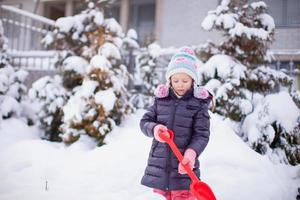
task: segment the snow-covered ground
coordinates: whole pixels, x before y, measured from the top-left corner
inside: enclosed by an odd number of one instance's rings
[[[153,193],[150,189],[140,185],[140,180],[146,165],[151,139],[143,135],[139,129],[139,120],[143,114],[144,110],[139,110],[136,114],[129,116],[122,125],[114,129],[107,139],[107,145],[99,148],[94,148],[94,144],[85,139],[71,146],[67,147],[60,143],[53,143],[39,139],[38,129],[34,127],[28,127],[17,119],[10,119],[2,121],[0,128],[0,200],[64,200],[68,199],[77,200],[155,200],[164,199]],[[294,167],[283,165],[273,165],[266,156],[262,156],[251,150],[232,130],[229,126],[216,115],[211,113],[211,138],[208,146],[201,157],[201,166],[202,180],[211,186],[219,200],[295,200],[297,187],[300,181],[300,166]]]

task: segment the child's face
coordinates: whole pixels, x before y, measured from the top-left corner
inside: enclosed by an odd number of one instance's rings
[[[191,88],[193,83],[193,79],[188,75],[185,73],[177,73],[171,76],[171,84],[173,88],[178,95],[182,96]]]

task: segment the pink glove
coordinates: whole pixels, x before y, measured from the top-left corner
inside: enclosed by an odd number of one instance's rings
[[[154,134],[154,138],[158,141],[164,143],[166,142],[162,140],[159,135],[161,133],[167,136],[168,137],[170,137],[169,133],[166,131],[168,130],[167,127],[161,124],[159,124],[155,126],[153,130]]]
[[[195,164],[196,152],[192,149],[190,148],[186,150],[184,154],[184,157],[181,163],[179,163],[178,168],[178,173],[182,174],[186,174],[187,173],[184,168],[183,165],[189,164],[189,167],[190,165],[191,169],[193,169]]]

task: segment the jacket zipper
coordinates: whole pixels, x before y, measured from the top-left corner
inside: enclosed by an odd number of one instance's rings
[[[168,176],[167,179],[166,190],[169,190],[170,186],[169,187],[169,183],[171,168],[170,170],[171,166],[171,152],[170,148],[167,148],[168,153],[167,166],[167,172]],[[174,105],[174,112],[172,114],[172,120],[170,126],[173,131],[175,116],[175,115],[179,101],[179,99],[176,99]]]

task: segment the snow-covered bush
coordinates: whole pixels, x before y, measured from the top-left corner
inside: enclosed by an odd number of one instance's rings
[[[85,134],[95,138],[99,143],[101,145],[107,133],[111,131],[116,124],[118,125],[126,114],[132,113],[132,107],[128,100],[128,95],[124,86],[125,81],[122,73],[126,73],[126,70],[124,66],[116,71],[106,57],[102,55],[96,55],[91,60],[89,68],[87,69],[88,75],[83,81],[82,85],[74,89],[75,93],[68,101],[66,105],[63,108],[64,113],[62,126],[61,126],[63,134],[62,135],[64,142],[69,143],[74,142],[80,138],[80,135]],[[119,70],[121,70],[124,69],[121,74]]]
[[[282,72],[269,68],[266,63],[271,59],[269,52],[269,46],[273,40],[275,27],[273,18],[266,13],[267,7],[263,1],[247,4],[247,1],[237,1],[223,0],[216,10],[209,12],[207,17],[202,21],[202,27],[207,30],[217,29],[223,31],[225,38],[221,44],[217,45],[211,42],[197,48],[196,53],[201,57],[207,61],[204,66],[200,71],[203,84],[215,94],[216,100],[216,112],[230,119],[235,124],[235,129],[240,136],[254,149],[258,152],[264,154],[268,154],[273,161],[277,160],[295,165],[300,163],[300,135],[299,128],[300,124],[299,99],[299,92],[292,87],[293,79]],[[287,117],[273,117],[280,112],[270,112],[269,107],[282,107],[284,103],[284,108],[293,108],[293,122],[287,128],[285,120],[290,121]],[[270,99],[275,101],[272,95],[281,97],[283,102],[278,101],[270,103]],[[264,115],[267,120],[262,120]]]
[[[154,94],[155,87],[160,83],[157,67],[157,58],[159,57],[159,53],[161,49],[157,43],[153,43],[148,46],[141,48],[137,51],[135,51],[136,56],[135,57],[135,72],[134,70],[135,87],[132,92],[133,94],[131,98],[131,102],[139,108],[143,108],[148,107]]]
[[[7,40],[4,35],[4,32],[1,20],[0,22],[0,120],[4,118],[8,118],[13,116],[24,119],[28,124],[32,124],[34,120],[34,116],[28,111],[29,107],[27,103],[24,98],[27,90],[26,86],[24,84],[26,78],[29,72],[22,70],[16,70],[11,66],[9,62],[9,58],[7,54]]]
[[[201,69],[200,73],[208,89],[215,94],[216,102],[216,112],[238,123],[240,128],[236,129],[239,135],[254,149],[260,153],[269,155],[272,161],[289,163],[295,165],[300,163],[300,119],[299,100],[299,91],[292,90],[292,78],[282,72],[274,70],[264,66],[261,66],[255,69],[248,69],[242,64],[230,56],[222,55],[213,55]]]
[[[136,75],[140,79],[138,79],[140,83],[138,84],[143,84],[146,90],[148,95],[153,95],[154,93],[155,88],[160,84],[159,76],[157,68],[157,59],[160,55],[161,50],[162,50],[160,47],[157,43],[153,43],[148,46],[144,48],[142,48],[136,57],[136,69],[139,70]]]
[[[2,25],[2,21],[0,19],[0,68],[4,67],[4,66],[8,65],[8,59],[9,61],[7,54],[6,55],[7,43],[7,39],[4,35],[4,30]]]
[[[62,107],[65,105],[66,101],[70,95],[68,91],[64,88],[62,84],[62,80],[60,76],[57,75],[53,77],[47,76],[43,77],[34,82],[31,88],[28,93],[29,97],[37,108],[37,114],[40,121],[41,129],[45,130],[45,134],[44,138],[53,141],[61,141],[61,138],[59,136],[60,131],[59,128],[62,123],[62,118],[63,114]]]
[[[13,115],[20,117],[22,114],[22,108],[21,104],[20,104],[23,99],[27,89],[25,85],[24,86],[24,82],[28,74],[28,72],[21,70],[15,71],[12,66],[8,65],[7,65],[0,68],[0,113],[2,118],[8,118],[12,116]]]
[[[300,163],[300,147],[299,143],[300,137],[300,111],[293,101],[289,93],[283,91],[275,94],[270,94],[260,100],[257,104],[254,111],[246,117],[242,126],[242,131],[247,133],[248,142],[254,149],[260,153],[269,155],[271,160],[275,162],[282,162],[289,163],[293,165],[296,165]]]
[[[176,48],[161,48],[157,42],[154,42],[147,46],[142,48],[135,52],[136,58],[135,56],[135,61],[136,67],[134,75],[136,90],[133,92],[134,94],[130,100],[140,108],[147,108],[152,102],[155,90],[159,84],[162,84],[165,80],[165,76],[164,78],[166,68],[172,56],[176,52]]]
[[[87,0],[87,9],[74,16],[59,18],[56,22],[54,31],[48,34],[43,41],[46,47],[62,51],[61,58],[57,63],[63,74],[63,81],[62,85],[71,92],[62,108],[61,124],[59,129],[60,135],[65,143],[72,143],[78,140],[82,134],[90,136],[96,140],[101,146],[106,134],[110,132],[114,126],[120,124],[125,115],[133,111],[133,107],[129,102],[129,92],[125,87],[128,83],[130,76],[125,65],[123,64],[122,51],[131,45],[135,46],[133,33],[128,33],[126,37],[121,28],[121,27],[115,19],[111,18],[105,18],[103,14],[103,5],[110,2]]]

